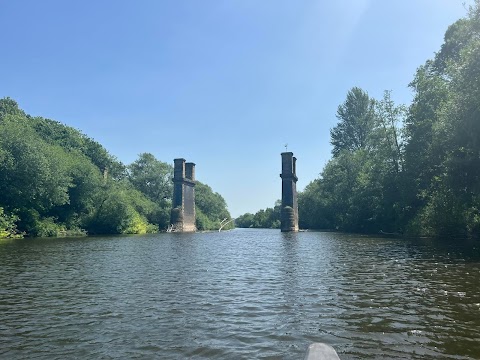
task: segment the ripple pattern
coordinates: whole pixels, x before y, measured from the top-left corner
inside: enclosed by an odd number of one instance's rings
[[[377,238],[332,233],[310,232],[292,234],[271,230],[240,229],[221,233],[176,234],[71,239],[32,239],[0,241],[0,358],[11,359],[124,359],[301,359],[310,342],[325,342],[334,346],[342,359],[480,359],[480,252],[478,243],[464,244]]]

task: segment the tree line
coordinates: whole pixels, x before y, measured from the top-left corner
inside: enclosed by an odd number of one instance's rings
[[[75,129],[53,120],[31,116],[22,111],[12,98],[0,98],[0,238],[16,237],[24,235],[41,237],[64,235],[99,234],[137,234],[155,232],[166,229],[169,225],[171,204],[173,193],[173,166],[158,160],[151,153],[142,153],[132,164],[124,165],[108,152],[102,145]],[[219,229],[221,220],[230,217],[225,200],[207,185],[197,181],[196,196],[197,228],[201,230]]]
[[[260,210],[254,214],[250,213],[243,214],[235,219],[235,225],[240,228],[266,228],[279,229],[281,224],[281,200],[277,200],[273,208],[268,208]]]
[[[411,235],[444,236],[478,236],[480,229],[480,2],[477,0],[465,17],[457,21],[447,29],[442,46],[434,57],[418,68],[409,86],[415,95],[409,106],[394,103],[390,91],[385,91],[382,99],[374,99],[363,89],[355,87],[348,91],[345,101],[339,105],[336,115],[338,122],[331,130],[332,157],[321,172],[319,177],[310,183],[299,195],[299,218],[301,228],[324,229],[368,233],[399,233]],[[242,225],[256,227],[260,223],[251,221]]]

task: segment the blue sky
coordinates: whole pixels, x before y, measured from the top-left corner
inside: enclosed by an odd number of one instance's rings
[[[302,189],[318,176],[331,154],[329,130],[336,124],[336,110],[353,86],[359,86],[376,98],[380,98],[384,90],[392,90],[394,101],[409,104],[412,94],[408,86],[416,69],[439,50],[448,25],[466,14],[462,0],[157,0],[122,1],[0,0],[0,30],[2,34],[0,64],[0,97],[10,96],[29,114],[54,119],[80,130],[106,147],[109,152],[126,164],[133,162],[141,152],[150,152],[162,161],[172,163],[174,158],[181,157],[196,163],[197,179],[209,185],[224,197],[233,216],[272,206],[281,196],[281,156],[285,143],[297,158],[298,190]]]

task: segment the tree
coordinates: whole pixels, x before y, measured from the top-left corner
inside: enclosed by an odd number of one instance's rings
[[[151,153],[143,153],[139,155],[138,159],[127,167],[128,171],[128,178],[135,188],[143,193],[151,200],[159,204],[163,203],[167,199],[172,199],[173,187],[172,181],[173,175],[173,167],[166,163],[159,161]]]
[[[0,205],[2,211],[0,227],[1,235],[11,234],[15,227],[31,236],[53,236],[70,233],[83,234],[85,229],[91,234],[124,233],[143,233],[166,229],[170,221],[170,210],[173,187],[171,180],[173,173],[173,167],[158,160],[152,154],[144,153],[128,167],[128,176],[124,165],[118,161],[101,145],[77,130],[50,119],[29,116],[22,111],[13,99],[0,99]],[[230,219],[225,200],[206,185],[200,183],[197,187],[197,202],[199,229],[218,229],[223,218]]]
[[[334,156],[338,156],[342,150],[353,152],[360,149],[367,149],[369,145],[368,139],[374,124],[374,101],[369,97],[367,93],[358,87],[354,87],[347,93],[347,97],[344,103],[339,106],[336,115],[339,122],[330,132],[333,148],[332,152]]]
[[[403,146],[400,127],[404,120],[405,110],[404,105],[396,106],[391,97],[390,91],[385,91],[383,100],[377,101],[368,97],[365,92],[357,89],[349,92],[345,103],[339,107],[339,123],[333,130],[348,129],[347,122],[355,118],[352,103],[368,104],[368,120],[362,124],[369,124],[360,131],[331,131],[337,135],[337,146],[334,150],[334,157],[326,165],[319,178],[310,183],[299,195],[299,216],[301,228],[322,228],[371,233],[380,231],[397,232],[402,228],[400,223],[403,207],[401,191],[403,164]],[[356,140],[351,134],[363,134]],[[340,144],[352,144],[342,148]],[[344,115],[349,112],[349,116]]]
[[[219,194],[215,192],[207,185],[197,181],[195,188],[195,199],[197,222],[197,229],[202,230],[211,230],[220,228],[220,222],[224,219],[231,219],[230,213],[228,211],[226,203],[223,197]],[[229,224],[226,228],[232,228],[234,224]]]
[[[31,117],[27,115],[26,117],[29,123],[40,137],[48,143],[53,145],[57,145],[66,151],[80,153],[86,156],[94,165],[98,167],[100,171],[115,179],[121,179],[125,177],[125,166],[113,156],[100,144],[79,131],[73,128],[60,123],[60,122],[40,117]]]
[[[249,228],[253,227],[254,216],[255,215],[250,213],[246,213],[242,215],[241,215],[235,219],[235,226],[241,228]]]
[[[95,194],[95,205],[93,210],[85,221],[84,225],[88,232],[92,234],[139,234],[158,231],[158,226],[152,223],[154,219],[157,209],[157,205],[149,200],[144,194],[132,188],[132,185],[127,181],[116,181],[107,178]]]
[[[391,98],[391,91],[385,91],[384,94],[383,99],[379,101],[375,101],[375,126],[377,133],[376,135],[372,135],[375,150],[381,152],[385,160],[391,163],[394,172],[398,174],[404,169],[404,159],[403,155],[404,151],[404,146],[401,135],[401,127],[398,126],[404,124],[407,110],[405,106],[403,105],[396,106],[394,102]]]
[[[25,123],[24,119],[18,116],[6,115],[0,125],[0,132],[2,136],[0,140],[0,147],[3,159],[0,165],[0,204],[10,211],[20,210],[25,211],[35,211],[41,213],[47,212],[54,207],[68,203],[68,190],[71,185],[71,179],[67,170],[67,155],[60,147],[47,144]],[[20,227],[24,219],[20,219]]]
[[[132,187],[121,175],[123,165],[116,161],[101,145],[86,137],[77,130],[63,125],[55,121],[26,115],[12,99],[0,99],[0,191],[0,205],[5,211],[2,216],[3,226],[7,223],[10,234],[14,224],[20,231],[32,236],[55,236],[59,234],[73,233],[80,234],[86,229],[93,233],[126,233],[152,231],[156,227],[150,222],[161,223],[162,219],[158,206]]]
[[[471,7],[467,17],[459,20],[450,26],[445,35],[445,40],[439,53],[418,70],[412,86],[415,91],[415,98],[410,110],[407,126],[408,143],[406,147],[406,165],[409,188],[416,197],[412,203],[410,214],[409,230],[414,233],[427,233],[431,235],[448,235],[454,233],[468,235],[478,234],[480,227],[479,197],[480,193],[480,111],[479,106],[480,90],[480,2],[476,1],[475,6]]]
[[[4,97],[6,98],[0,99],[0,123],[4,119],[6,115],[18,116],[22,117],[26,117],[26,115],[18,106],[17,102],[9,97]]]
[[[236,226],[243,228],[280,228],[281,222],[281,200],[277,200],[273,208],[262,209],[258,211],[254,214],[247,213],[240,216],[235,221]]]

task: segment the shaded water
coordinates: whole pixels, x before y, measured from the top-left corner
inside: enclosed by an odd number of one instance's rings
[[[283,234],[276,230],[238,230],[220,233],[160,234],[142,236],[71,239],[35,239],[0,241],[0,358],[13,359],[117,358],[168,359],[194,358],[231,359],[302,359],[306,348],[310,342],[325,342],[334,346],[342,359],[386,358],[439,359],[480,359],[480,247],[479,243],[457,245],[437,243],[432,241],[415,242],[316,232]]]

